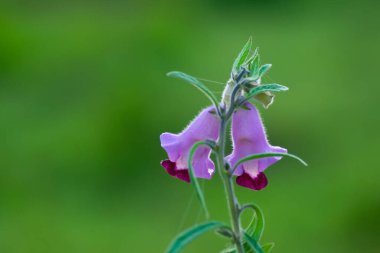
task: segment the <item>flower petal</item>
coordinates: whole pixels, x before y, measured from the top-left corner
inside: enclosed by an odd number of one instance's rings
[[[211,179],[212,176],[215,170],[215,168],[214,164],[210,158],[210,148],[206,147],[200,147],[196,152],[193,159],[193,167],[195,176],[199,178]]]
[[[171,162],[170,160],[163,160],[165,161],[161,161],[161,164],[171,176],[176,177],[179,179],[184,181],[190,183],[190,179],[189,174],[187,169],[183,169],[179,170],[176,168],[176,166],[175,162]]]
[[[175,134],[168,133],[164,133],[160,135],[161,146],[164,148],[167,153],[169,158],[171,161],[175,161],[179,158],[180,154],[180,145],[179,136]]]
[[[266,187],[268,183],[268,181],[264,173],[260,172],[255,178],[252,178],[248,173],[244,173],[236,178],[236,183],[241,186],[254,190],[260,190]]]
[[[164,133],[160,136],[161,146],[164,148],[168,155],[169,159],[173,164],[169,165],[166,161],[163,165],[171,175],[178,177],[180,172],[181,179],[186,181],[188,177],[188,158],[190,150],[195,143],[202,140],[215,140],[218,138],[219,120],[216,114],[213,106],[206,108],[179,134]],[[214,163],[210,160],[211,149],[205,146],[201,146],[196,151],[193,158],[193,163],[194,175],[197,177],[210,179],[214,171]]]
[[[244,105],[245,109],[241,109],[235,112],[232,117],[232,129],[233,153],[226,157],[227,161],[233,166],[235,164],[241,159],[249,155],[264,153],[287,153],[286,149],[279,147],[271,146],[268,141],[263,123],[259,113],[255,106],[247,102]],[[234,171],[234,175],[238,176],[238,180],[239,184],[252,189],[260,188],[261,190],[267,184],[267,180],[265,176],[262,172],[268,167],[282,158],[280,157],[268,157],[254,160],[248,161],[238,166],[238,168]]]

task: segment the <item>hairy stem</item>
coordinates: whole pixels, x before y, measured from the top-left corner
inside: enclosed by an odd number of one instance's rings
[[[244,253],[244,249],[242,241],[242,231],[240,221],[240,207],[236,196],[234,190],[232,179],[232,175],[229,171],[229,168],[226,163],[224,158],[225,156],[225,151],[227,130],[227,126],[230,119],[235,109],[235,98],[239,93],[241,89],[242,84],[241,83],[243,77],[248,71],[243,67],[237,77],[229,80],[223,93],[222,102],[221,108],[219,136],[217,146],[218,148],[216,153],[216,157],[218,170],[222,179],[230,212],[230,216],[234,239],[235,246],[238,253]]]
[[[233,230],[234,236],[234,240],[236,247],[238,253],[244,253],[244,249],[242,243],[242,234],[239,216],[239,204],[235,195],[232,180],[232,175],[227,174],[228,168],[227,168],[224,160],[225,152],[225,147],[226,143],[225,143],[227,131],[226,132],[227,124],[229,119],[222,117],[220,126],[218,146],[219,147],[216,155],[218,170],[222,179],[230,212],[231,223]]]

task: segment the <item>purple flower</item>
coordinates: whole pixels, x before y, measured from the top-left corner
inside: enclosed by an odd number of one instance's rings
[[[208,139],[215,141],[218,137],[219,120],[212,106],[201,111],[201,113],[179,134],[164,133],[160,135],[161,146],[164,148],[168,155],[169,159],[161,162],[161,164],[167,171],[171,175],[189,183],[190,181],[188,170],[188,158],[190,150],[196,142]],[[205,146],[201,146],[196,151],[193,158],[193,166],[195,177],[210,179],[214,172],[215,168],[214,164],[210,158],[211,149]]]
[[[232,166],[241,159],[249,155],[260,153],[287,153],[287,150],[280,147],[271,146],[268,142],[263,124],[258,110],[251,103],[245,103],[246,108],[237,110],[232,117],[232,128],[233,152],[226,158]],[[281,159],[281,157],[267,157],[269,158],[264,158],[248,161],[238,166],[234,173],[237,176],[236,181],[238,185],[255,190],[261,190],[267,185],[268,181],[263,171],[269,166]]]

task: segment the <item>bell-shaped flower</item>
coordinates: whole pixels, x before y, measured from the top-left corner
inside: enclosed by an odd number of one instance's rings
[[[238,109],[232,116],[232,130],[233,152],[226,158],[232,167],[241,159],[249,155],[261,153],[287,153],[287,150],[280,147],[275,147],[270,145],[267,139],[266,133],[259,113],[255,106],[247,102],[242,109]],[[281,157],[269,157],[267,158],[263,158],[247,161],[237,167],[233,174],[237,176],[236,181],[238,185],[255,190],[261,190],[267,185],[268,181],[264,173],[263,173],[266,168],[281,159]]]
[[[178,178],[189,183],[190,179],[188,169],[188,159],[191,148],[196,142],[204,140],[216,140],[218,137],[219,119],[215,113],[214,107],[208,107],[200,112],[200,113],[180,134],[164,133],[160,137],[161,145],[167,153],[169,159],[161,162],[162,165],[170,175]],[[210,179],[215,171],[215,167],[214,164],[210,158],[211,149],[206,146],[199,146],[193,157],[193,168],[195,177]]]

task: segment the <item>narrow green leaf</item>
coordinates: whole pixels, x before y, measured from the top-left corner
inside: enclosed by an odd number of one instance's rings
[[[207,141],[199,141],[194,144],[190,150],[188,159],[188,163],[189,175],[191,183],[193,186],[196,192],[197,197],[200,202],[203,209],[207,219],[209,216],[209,215],[207,207],[205,200],[204,195],[201,189],[198,181],[194,174],[194,172],[192,164],[193,157],[198,147],[202,145],[206,145],[209,146],[209,142]]]
[[[254,211],[252,219],[249,225],[245,231],[248,235],[252,237],[255,241],[259,242],[263,233],[264,229],[265,222],[263,213],[259,207],[253,204],[243,205],[244,210],[248,208],[250,208]],[[252,252],[246,240],[243,245],[247,253],[248,253]]]
[[[264,229],[265,225],[265,221],[264,216],[262,211],[257,205],[251,204],[250,203],[250,207],[254,210],[255,214],[255,227],[253,230],[249,231],[247,229],[247,233],[251,236],[258,242],[259,242],[262,236]]]
[[[231,246],[221,251],[220,253],[236,253],[237,251],[236,252],[236,247],[235,246]]]
[[[252,37],[250,37],[246,44],[244,46],[235,60],[233,64],[233,69],[232,67],[233,72],[238,73],[242,65],[246,60],[249,54],[252,44]]]
[[[225,224],[220,222],[215,221],[211,221],[206,223],[195,226],[183,232],[175,238],[171,244],[166,252],[169,253],[180,253],[184,246],[185,246],[193,240],[204,233],[211,230],[216,228],[225,227]]]
[[[252,61],[250,70],[251,76],[255,80],[259,78],[260,61],[260,54],[259,56],[258,52]]]
[[[259,48],[257,47],[254,51],[252,55],[249,58],[244,64],[248,65],[248,69],[251,74],[254,67],[254,65],[257,60],[256,58],[259,57]]]
[[[255,210],[252,211],[254,211],[251,221],[248,226],[245,230],[248,234],[252,236],[255,230],[257,221],[257,218]]]
[[[250,90],[250,91],[247,96],[251,97],[256,95],[260,93],[267,92],[272,92],[287,91],[288,89],[288,87],[282,85],[276,84],[262,84],[264,85],[260,85]]]
[[[265,84],[257,86],[249,91],[249,92],[242,101],[241,100],[237,106],[239,107],[247,101],[252,98],[262,93],[269,92],[275,92],[284,91],[288,90],[288,87],[277,84]],[[267,105],[270,105],[271,101],[270,103]]]
[[[215,95],[201,82],[197,79],[196,78],[182,72],[177,71],[173,71],[168,73],[167,72],[167,76],[177,78],[182,79],[188,82],[197,88],[205,94],[211,101],[214,105],[220,116],[219,107],[219,102]]]
[[[307,163],[297,156],[293,155],[294,154],[282,153],[261,153],[257,154],[249,155],[239,160],[234,166],[231,171],[232,174],[238,166],[245,162],[252,160],[268,157],[279,157],[277,156],[284,157],[288,157],[293,158],[297,160],[303,164],[303,165],[307,166]]]
[[[262,248],[264,252],[265,253],[270,253],[271,251],[275,245],[275,243],[268,243],[264,245],[263,244]]]
[[[262,65],[259,70],[258,73],[258,74],[261,78],[272,66],[272,64],[264,64],[266,65]]]
[[[247,242],[251,249],[253,249],[255,253],[264,253],[258,242],[259,241],[257,241],[246,233],[244,233],[244,238],[246,242]]]

